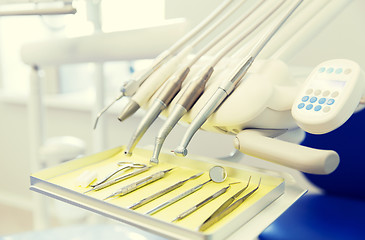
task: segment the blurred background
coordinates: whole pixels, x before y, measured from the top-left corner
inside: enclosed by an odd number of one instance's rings
[[[183,18],[186,24],[183,28],[185,32],[197,24],[219,4],[221,0],[130,0],[74,0],[71,5],[77,9],[77,13],[57,16],[4,16],[0,16],[0,181],[0,236],[9,235],[34,230],[34,206],[31,200],[34,194],[29,189],[29,177],[33,169],[30,159],[30,144],[32,140],[29,131],[32,126],[28,119],[28,106],[30,66],[25,64],[21,57],[22,45],[32,42],[58,38],[74,38],[102,32],[106,33],[154,26],[172,19]],[[82,154],[87,155],[106,149],[126,144],[141,116],[137,114],[121,124],[116,118],[124,102],[120,101],[102,118],[105,141],[97,143],[93,129],[95,117],[95,78],[99,64],[91,63],[55,65],[42,68],[42,76],[46,79],[44,87],[44,103],[46,110],[44,127],[47,139],[53,139],[58,136],[72,136],[75,144],[84,150]],[[302,49],[288,64],[310,69],[322,61],[335,58],[347,58],[356,61],[365,69],[365,32],[363,28],[365,21],[365,0],[352,0],[343,11]],[[148,59],[130,59],[102,63],[105,86],[105,101],[109,102],[117,95],[123,82],[129,79],[134,71],[144,67]],[[232,142],[233,136],[204,132],[200,131],[191,144],[190,149],[191,153],[212,157],[223,157],[229,155],[234,149]],[[97,216],[61,203],[51,202],[52,208],[50,226],[57,226],[90,220],[94,222]],[[0,0],[0,12],[12,11],[16,9],[33,9],[42,4],[52,7],[65,4],[61,1],[20,1]],[[313,191],[317,190],[303,179],[300,173],[283,167],[274,166],[256,159],[249,159],[250,164],[273,168],[290,172],[306,187]],[[146,134],[138,146],[150,146],[163,120],[158,120]],[[166,145],[166,149],[175,147],[186,128],[180,125],[173,133]],[[46,159],[41,163],[44,168],[59,163],[64,159]]]

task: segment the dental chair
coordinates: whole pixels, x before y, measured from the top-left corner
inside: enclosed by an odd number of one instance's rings
[[[365,144],[364,140],[365,132],[365,109],[355,114],[343,125],[339,128],[329,133],[322,135],[317,135],[307,134],[305,139],[301,145],[322,149],[334,149],[340,156],[340,164],[337,169],[329,175],[315,175],[305,174],[307,179],[322,190],[322,194],[307,194],[301,198],[264,231],[259,237],[260,240],[299,240],[303,239],[308,240],[323,240],[328,239],[335,240],[352,239],[350,240],[364,239],[365,215],[365,176],[364,172],[365,164]]]

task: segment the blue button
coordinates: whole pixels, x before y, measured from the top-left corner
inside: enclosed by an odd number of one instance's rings
[[[301,109],[306,105],[304,103],[300,103],[298,106],[299,109]]]
[[[310,100],[311,103],[313,103],[317,101],[317,97],[312,97]]]
[[[327,69],[327,73],[332,73],[334,70],[335,69],[331,67]]]
[[[313,107],[313,105],[312,104],[308,104],[306,107],[307,110],[311,110]]]
[[[320,111],[322,108],[322,106],[318,105],[313,109],[316,111]]]
[[[327,105],[333,105],[335,101],[334,99],[330,99],[327,101]]]
[[[341,68],[337,68],[335,72],[337,74],[341,74],[343,71],[343,69]]]
[[[318,68],[320,69],[317,71],[321,73],[325,71],[325,67],[320,67],[322,68]]]
[[[309,97],[310,96],[304,96],[302,99],[303,103],[304,102],[308,101]]]
[[[322,104],[326,102],[326,98],[320,98],[318,102],[320,103],[318,104]]]

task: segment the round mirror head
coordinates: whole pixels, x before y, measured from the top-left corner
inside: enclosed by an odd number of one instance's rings
[[[222,182],[226,179],[227,175],[227,174],[224,168],[220,166],[215,166],[211,168],[209,172],[209,175],[213,182],[218,182],[218,183]]]

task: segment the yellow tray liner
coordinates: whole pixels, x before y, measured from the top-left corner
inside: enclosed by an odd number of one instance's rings
[[[249,188],[239,196],[241,197],[256,187],[261,177],[261,183],[260,188],[237,209],[220,221],[205,231],[205,233],[210,234],[227,224],[236,216],[242,212],[282,183],[283,180],[278,181],[275,177],[259,175],[248,171],[247,175],[236,178],[229,177],[222,183],[215,183],[211,182],[207,184],[201,189],[187,197],[151,216],[170,223],[174,219],[181,213],[231,183],[236,182],[240,183],[232,185],[230,189],[224,194],[204,206],[184,219],[173,223],[192,230],[196,230],[221,204],[245,186],[251,175],[251,180]],[[103,199],[122,187],[154,173],[166,169],[175,168],[163,178],[151,184],[145,186],[122,197],[106,200],[109,203],[120,207],[127,208],[142,199],[175,183],[202,171],[198,169],[193,169],[185,167],[173,165],[167,162],[162,162],[143,173],[115,184],[99,191],[93,191],[85,194],[91,197],[98,199]],[[76,179],[86,170],[98,172],[98,181],[118,167],[117,163],[120,161],[149,164],[149,151],[139,154],[135,154],[131,157],[124,156],[123,151],[120,152],[109,158],[89,165],[82,168],[59,175],[48,180],[49,182],[80,193],[83,193],[89,189],[77,185]],[[135,210],[135,211],[143,214],[154,207],[191,188],[199,184],[209,180],[208,168],[203,175],[196,179],[188,181],[181,187],[156,199],[153,201]],[[137,169],[122,171],[118,176]]]

